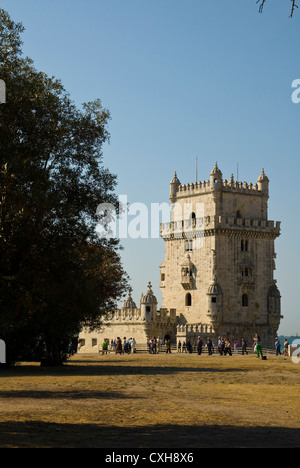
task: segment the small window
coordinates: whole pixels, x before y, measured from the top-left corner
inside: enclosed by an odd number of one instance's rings
[[[188,251],[192,251],[193,249],[193,242],[192,240],[188,240],[187,242],[186,240],[185,246],[185,250]]]
[[[97,339],[96,338],[92,338],[92,344],[93,348],[95,346],[97,346]]]
[[[161,281],[164,281],[165,279],[165,275],[163,272],[161,275]]]
[[[151,311],[151,307],[150,306],[146,306],[146,312],[150,312]]]
[[[212,303],[216,303],[217,302],[216,297],[211,297],[211,301]]]
[[[243,294],[242,297],[242,306],[244,307],[248,307],[248,298],[247,294]]]
[[[241,251],[248,251],[248,241],[241,240]]]
[[[192,298],[190,293],[187,293],[185,297],[185,305],[187,306],[191,306],[192,304]]]

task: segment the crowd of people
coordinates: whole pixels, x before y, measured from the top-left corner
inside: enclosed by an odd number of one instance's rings
[[[240,347],[242,354],[248,354],[247,347],[247,341],[243,338],[240,345],[238,341],[234,341],[232,349],[232,343],[228,337],[218,337],[217,346],[209,336],[204,344],[203,339],[199,336],[197,340],[192,343],[191,340],[183,341],[182,344],[180,340],[178,343],[178,353],[193,353],[194,351],[201,355],[205,346],[207,349],[207,353],[210,355],[216,352],[222,355],[227,355],[238,354]]]
[[[194,351],[201,355],[205,346],[207,349],[207,353],[210,355],[216,352],[222,355],[226,356],[226,354],[232,355],[232,345],[228,337],[223,338],[219,336],[218,339],[217,345],[212,341],[210,337],[207,338],[205,344],[200,336],[199,336],[197,340],[192,343],[191,340],[183,341],[182,344],[180,340],[178,343],[178,353],[193,353]],[[246,341],[243,338],[242,343],[242,354],[248,354]],[[238,353],[240,345],[235,340],[233,347],[233,352]]]
[[[219,353],[221,355],[227,355],[238,354],[241,349],[241,355],[248,354],[248,345],[246,339],[242,338],[240,343],[236,340],[232,343],[228,337],[218,337],[217,344],[215,344],[209,336],[204,343],[202,338],[199,336],[197,340],[192,342],[189,338],[187,341],[180,342],[181,340],[178,341],[177,350],[178,353],[191,353],[195,352],[200,356],[206,346],[208,355],[215,353]],[[122,338],[118,337],[110,342],[110,350],[116,354],[132,354],[136,352],[136,342],[135,338]],[[169,337],[164,340],[152,336],[147,343],[149,354],[156,354],[162,352],[171,353],[171,341]],[[261,339],[258,333],[256,333],[253,339],[252,347],[258,358],[263,356]],[[288,355],[288,342],[285,338],[283,354],[281,351],[281,345],[277,336],[275,339],[275,346],[276,356],[281,354]],[[109,350],[109,340],[104,340],[102,347],[102,353],[106,355]]]
[[[102,354],[107,354],[109,350],[109,346],[110,346],[110,351],[114,352],[116,354],[132,354],[136,352],[136,342],[135,338],[130,337],[128,340],[125,336],[122,341],[120,337],[115,338],[117,339],[111,339],[110,345],[109,345],[109,341],[107,339],[103,341],[102,346]]]

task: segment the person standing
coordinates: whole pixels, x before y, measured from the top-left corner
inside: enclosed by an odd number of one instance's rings
[[[284,353],[282,353],[286,356],[288,356],[288,348],[289,344],[286,338],[284,341]]]
[[[242,338],[242,355],[244,355],[244,353],[248,355],[247,346],[247,342],[245,338]]]
[[[120,338],[121,337],[117,337],[116,352],[116,354],[120,354],[121,356],[122,352],[122,342]]]
[[[224,355],[225,355],[229,354],[231,357],[232,353],[231,348],[231,344],[229,338],[225,338],[225,350]]]
[[[171,353],[171,341],[172,340],[168,339],[166,345],[166,353]]]
[[[197,342],[197,349],[198,355],[201,355],[202,354],[202,350],[203,342],[200,336],[199,335]]]
[[[192,347],[190,339],[188,339],[187,342],[187,349],[188,353],[190,353],[191,355],[192,351]]]
[[[207,343],[208,355],[212,355],[212,342],[210,338],[208,337],[207,339]]]
[[[256,333],[253,339],[254,341],[254,345],[256,350],[257,356],[258,359],[261,354],[261,357],[263,357],[262,351],[262,347],[260,337],[258,334],[259,333]]]

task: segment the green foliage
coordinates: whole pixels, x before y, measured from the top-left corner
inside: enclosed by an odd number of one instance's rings
[[[127,285],[127,277],[122,268],[118,251],[120,247],[116,240],[100,240],[96,234],[96,207],[103,202],[117,204],[115,192],[116,176],[110,173],[102,164],[102,144],[109,139],[107,125],[110,118],[109,111],[103,108],[100,100],[84,104],[81,110],[76,107],[63,87],[61,82],[36,70],[31,59],[22,56],[20,35],[23,30],[22,24],[15,24],[4,10],[0,10],[0,78],[6,82],[6,104],[0,105],[0,337],[6,341],[11,362],[23,357],[30,349],[48,364],[60,364],[66,357],[69,344],[79,332],[82,323],[87,322],[91,328],[99,326],[103,313],[115,306],[115,301],[123,295]]]

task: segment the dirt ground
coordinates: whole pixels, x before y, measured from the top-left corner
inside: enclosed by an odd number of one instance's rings
[[[11,369],[0,369],[0,448],[185,448],[300,448],[300,364],[293,363],[289,357],[269,355],[265,361],[259,359],[252,353],[247,356],[238,355],[231,356],[162,353],[155,355],[144,354],[126,355],[74,355],[63,368],[45,368],[36,363],[23,363]]]

